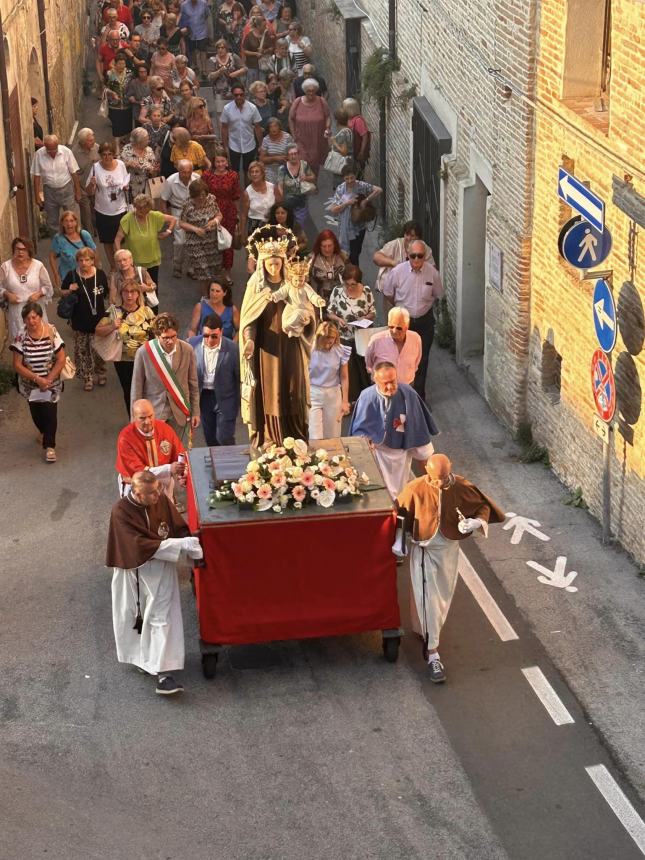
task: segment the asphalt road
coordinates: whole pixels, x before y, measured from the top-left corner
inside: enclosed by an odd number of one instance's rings
[[[473,540],[466,555],[518,638],[502,642],[471,592],[460,582],[441,645],[450,680],[441,688],[430,684],[417,638],[405,636],[398,664],[383,661],[379,634],[242,647],[226,650],[212,683],[202,678],[194,604],[186,576],[181,581],[187,647],[186,694],[170,701],[154,695],[154,681],[116,663],[111,626],[109,574],[102,565],[109,510],[117,495],[113,469],[115,436],[126,419],[117,380],[111,375],[108,388],[87,393],[70,384],[62,401],[58,464],[43,465],[24,403],[14,394],[1,400],[0,431],[4,453],[0,487],[2,518],[0,725],[1,860],[53,858],[281,860],[331,858],[469,858],[625,860],[644,856],[609,806],[585,769],[604,765],[633,805],[630,827],[641,838],[643,810],[584,713]],[[539,667],[574,722],[556,725],[521,671]],[[161,305],[178,311],[184,324],[197,294],[194,283],[166,280],[161,285]],[[405,628],[407,624],[407,569],[400,568],[400,600]]]

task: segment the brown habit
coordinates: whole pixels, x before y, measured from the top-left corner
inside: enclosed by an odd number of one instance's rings
[[[108,537],[106,566],[130,570],[136,569],[152,559],[164,538],[189,537],[190,531],[187,525],[167,496],[163,493],[156,504],[145,507],[136,503],[127,496],[118,501],[112,508]],[[165,529],[162,524],[167,525],[167,534]]]
[[[443,536],[451,540],[463,540],[470,535],[460,533],[458,529],[459,516],[457,508],[465,518],[479,518],[489,523],[499,523],[504,521],[506,515],[492,500],[485,495],[473,484],[461,476],[455,475],[455,483],[447,489],[441,490],[430,485],[426,475],[408,482],[395,501],[399,512],[405,515],[407,528],[415,541],[423,541],[433,538],[439,528]]]

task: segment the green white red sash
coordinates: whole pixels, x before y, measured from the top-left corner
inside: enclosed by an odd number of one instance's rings
[[[173,401],[186,417],[190,417],[191,413],[189,402],[158,340],[154,339],[145,343],[144,347],[147,351],[152,363],[169,395]]]

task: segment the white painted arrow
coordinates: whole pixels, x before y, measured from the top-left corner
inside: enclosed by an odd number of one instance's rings
[[[525,532],[532,535],[545,542],[550,540],[549,536],[538,530],[541,525],[539,521],[521,516],[509,511],[506,515],[506,520],[503,526],[503,530],[508,530],[513,527],[513,532],[511,536],[511,544],[515,545],[519,544]]]
[[[559,182],[560,188],[564,197],[567,202],[575,203],[580,211],[587,214],[601,225],[604,221],[604,216],[603,209],[578,191],[576,187],[569,182],[569,177],[565,175]]]
[[[604,299],[601,299],[594,304],[595,312],[602,330],[605,324],[613,331],[615,328],[615,320],[605,312],[604,305]]]
[[[563,556],[558,556],[553,571],[534,561],[526,561],[527,565],[540,573],[537,579],[543,584],[558,588],[564,589],[569,592],[577,592],[578,588],[572,584],[578,574],[575,570],[565,574],[567,558]]]

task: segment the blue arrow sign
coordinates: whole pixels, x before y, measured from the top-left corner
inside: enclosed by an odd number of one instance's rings
[[[606,280],[601,279],[596,282],[593,297],[593,318],[596,335],[601,348],[606,353],[610,353],[615,345],[617,334],[616,310],[612,292]]]
[[[601,233],[586,221],[580,221],[570,228],[566,233],[562,242],[562,255],[569,264],[579,269],[588,269],[600,264],[606,259],[610,252],[612,244],[611,232],[607,228]]]
[[[592,192],[578,180],[561,167],[558,176],[558,196],[598,230],[602,233],[604,226],[604,201]]]

